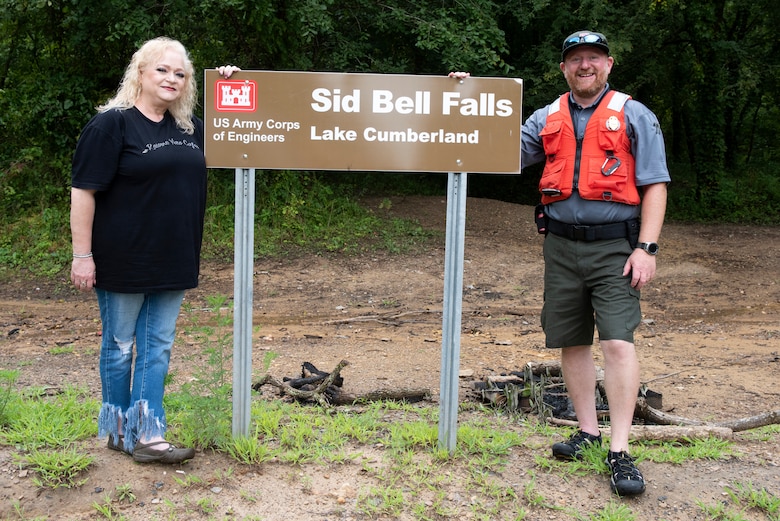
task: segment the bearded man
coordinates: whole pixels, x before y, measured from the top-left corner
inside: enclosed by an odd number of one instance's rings
[[[545,282],[542,321],[548,348],[560,348],[562,373],[580,427],[569,440],[553,444],[553,456],[564,459],[580,459],[586,445],[602,445],[596,410],[596,371],[592,348],[595,326],[604,362],[604,383],[609,409],[611,433],[606,459],[611,473],[611,489],[620,496],[644,493],[645,481],[629,453],[629,437],[640,382],[638,361],[633,334],[641,319],[640,290],[655,277],[658,243],[666,207],[666,185],[670,181],[661,129],[657,118],[646,106],[611,88],[607,80],[614,64],[605,35],[590,31],[578,31],[563,40],[560,68],[571,90],[547,106],[534,112],[522,127],[522,166],[546,162],[540,183],[541,205],[536,209],[540,230],[544,234]]]

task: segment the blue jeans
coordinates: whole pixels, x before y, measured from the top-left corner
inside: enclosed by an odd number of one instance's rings
[[[138,439],[165,435],[166,421],[163,406],[164,383],[168,372],[171,349],[174,341],[176,322],[184,295],[184,290],[156,292],[147,294],[117,293],[96,288],[102,326],[102,338],[100,358],[100,371],[103,404],[98,419],[98,437],[111,435],[118,441],[120,420],[123,424],[125,449],[131,453]],[[133,361],[133,347],[135,343],[135,361]]]

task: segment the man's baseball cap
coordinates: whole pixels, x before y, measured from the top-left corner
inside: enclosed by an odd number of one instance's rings
[[[610,51],[606,37],[602,33],[587,31],[578,31],[568,36],[564,41],[562,47],[562,60],[564,60],[567,53],[578,46],[587,45],[597,47],[609,54]]]

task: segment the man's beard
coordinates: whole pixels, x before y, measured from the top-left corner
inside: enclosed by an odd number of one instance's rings
[[[575,75],[574,77],[574,81],[567,77],[567,82],[574,95],[583,98],[591,98],[601,93],[606,85],[606,76],[602,73],[596,73],[596,79],[586,87],[579,87],[579,77]]]

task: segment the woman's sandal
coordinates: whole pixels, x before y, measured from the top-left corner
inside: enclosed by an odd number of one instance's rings
[[[124,435],[117,435],[117,442],[114,442],[114,435],[110,434],[109,433],[107,443],[107,448],[113,450],[126,453],[127,455],[132,453],[124,449]]]
[[[138,440],[132,453],[134,461],[142,463],[156,462],[165,463],[180,463],[186,460],[194,458],[195,454],[195,450],[191,448],[178,448],[168,442],[162,441],[155,441],[148,443],[144,443]],[[158,445],[167,443],[169,446],[164,449],[158,449],[152,448]]]

